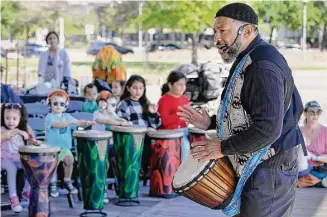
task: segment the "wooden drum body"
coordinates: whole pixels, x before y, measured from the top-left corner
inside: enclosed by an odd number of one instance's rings
[[[25,171],[27,179],[31,186],[31,192],[29,208],[29,217],[42,216],[43,217],[49,216],[49,205],[48,190],[48,186],[54,173],[58,163],[58,153],[61,149],[57,147],[51,147],[43,144],[39,146],[35,146],[29,145],[20,147],[19,150],[21,161]]]
[[[183,137],[183,133],[177,130],[160,130],[158,131],[149,132],[148,135],[151,140],[150,170],[150,196],[161,196],[167,198],[171,198],[177,195],[173,192],[172,185],[173,178],[181,162],[181,138]]]
[[[81,182],[83,199],[84,209],[87,210],[102,210],[104,205],[103,201],[105,189],[107,174],[108,150],[108,141],[112,136],[111,132],[106,132],[90,130],[88,131],[74,131],[73,134],[77,141],[78,165]]]
[[[138,128],[124,127],[112,126],[110,130],[113,132],[114,146],[115,156],[117,164],[118,192],[119,199],[116,205],[128,206],[132,206],[132,203],[139,203],[138,199],[139,180],[139,176],[141,165],[142,156],[144,141],[144,136],[147,130],[146,128]]]
[[[215,160],[211,160],[203,162],[198,162],[190,155],[187,160],[183,162],[176,172],[173,182],[173,189],[176,193],[184,196],[204,206],[214,209],[221,209],[227,206],[232,198],[234,190],[236,186],[236,176],[231,163],[227,157]],[[213,138],[217,137],[216,131],[205,131],[194,128],[190,128],[191,143],[202,140],[206,137]]]

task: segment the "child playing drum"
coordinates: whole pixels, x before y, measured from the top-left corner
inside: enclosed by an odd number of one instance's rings
[[[163,129],[180,129],[183,131],[184,135],[182,139],[182,143],[181,152],[182,150],[181,159],[183,162],[189,154],[190,150],[190,143],[188,138],[189,132],[187,127],[187,123],[179,118],[177,114],[179,105],[180,106],[189,104],[189,99],[183,95],[186,89],[186,77],[183,73],[176,71],[172,71],[169,75],[167,79],[167,83],[164,84],[162,88],[162,96],[159,100],[158,105],[158,110],[162,119],[162,124],[160,128]]]
[[[96,86],[92,83],[91,83],[87,85],[86,85],[84,89],[84,95],[86,100],[83,105],[82,110],[84,112],[95,113],[93,112],[97,111],[98,107],[96,100],[98,95],[98,91]]]
[[[18,151],[19,147],[24,146],[27,139],[29,143],[32,143],[36,145],[40,144],[40,141],[32,140],[34,141],[29,140],[29,136],[27,132],[27,118],[28,116],[25,107],[22,105],[17,103],[15,104],[8,103],[1,106],[1,169],[5,169],[7,173],[7,182],[9,191],[9,195],[11,207],[14,212],[21,212],[23,209],[20,204],[19,199],[17,195],[16,184],[16,179],[17,169],[22,168],[22,165],[20,159],[20,155]],[[30,185],[25,178],[25,183],[22,195],[23,199],[29,200],[30,194]]]
[[[123,126],[133,126],[132,122],[131,122],[119,117],[115,112],[115,108],[117,103],[116,98],[112,97],[109,91],[101,91],[98,97],[97,96],[98,110],[93,115],[93,119],[96,123],[92,128],[92,129],[102,131],[106,130],[106,126],[110,125]]]
[[[61,148],[58,158],[59,158],[59,162],[63,160],[64,166],[64,186],[70,193],[75,194],[77,193],[77,189],[72,185],[71,178],[73,167],[74,158],[71,151],[72,143],[72,130],[74,130],[78,127],[87,127],[91,125],[95,125],[93,121],[77,120],[70,115],[64,112],[68,107],[70,99],[68,95],[65,91],[57,89],[52,92],[48,95],[47,103],[50,109],[50,113],[46,116],[45,121],[45,129],[46,127],[45,139],[46,143],[50,146],[56,146]],[[50,196],[54,197],[58,197],[59,195],[56,182],[57,180],[56,171],[51,181],[51,185]]]
[[[161,124],[161,119],[159,114],[157,110],[157,106],[150,103],[146,96],[146,86],[144,78],[138,75],[132,75],[128,80],[124,88],[124,90],[117,108],[117,115],[127,120],[132,122],[134,127],[141,127],[146,128],[151,127],[157,129]]]

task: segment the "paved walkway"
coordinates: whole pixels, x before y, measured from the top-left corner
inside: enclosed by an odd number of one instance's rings
[[[121,207],[115,205],[116,199],[114,194],[111,190],[110,193],[111,199],[109,204],[105,205],[104,212],[108,213],[108,217],[201,217],[224,217],[226,216],[219,211],[212,210],[197,204],[183,197],[177,197],[173,199],[152,198],[147,195],[149,187],[140,186],[139,199],[141,203],[140,206],[132,207]],[[321,188],[309,188],[307,189],[300,189],[297,191],[297,195],[295,207],[293,211],[293,217],[327,217],[327,189]],[[75,203],[75,208],[69,208],[66,197],[63,195],[55,199],[51,198],[52,217],[68,217],[79,216],[80,213],[84,212],[82,203],[77,201],[77,197]],[[10,210],[1,212],[1,216],[27,216],[27,210],[25,210],[19,214],[15,214]]]

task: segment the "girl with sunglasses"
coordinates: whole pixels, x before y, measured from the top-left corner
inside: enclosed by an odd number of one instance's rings
[[[20,155],[18,151],[20,147],[25,145],[27,141],[36,145],[41,143],[39,141],[29,140],[30,136],[27,132],[27,120],[28,116],[26,110],[24,106],[17,103],[15,104],[8,103],[1,106],[1,169],[6,170],[7,174],[7,180],[9,192],[9,196],[11,207],[14,212],[21,212],[23,209],[17,196],[16,181],[17,170],[23,167],[20,160]],[[25,178],[25,185],[22,194],[23,198],[28,201],[30,196],[30,185]]]
[[[75,119],[69,114],[64,112],[68,107],[70,99],[67,93],[63,90],[58,89],[51,92],[48,96],[47,103],[50,109],[50,113],[45,117],[45,139],[46,143],[50,146],[56,146],[61,148],[60,152],[58,157],[59,161],[63,161],[64,165],[64,187],[72,194],[77,194],[77,189],[72,185],[71,178],[73,167],[74,159],[73,155],[71,151],[72,145],[72,130],[76,130],[78,126],[79,127],[87,127],[91,125],[95,125],[93,121],[79,120]],[[51,187],[50,192],[50,196],[55,197],[59,196],[57,189],[57,177],[55,172],[50,184]]]
[[[322,109],[320,105],[317,101],[310,101],[305,105],[304,112],[305,119],[304,121],[304,125],[300,128],[305,140],[308,156],[304,156],[302,150],[300,150],[299,157],[299,177],[297,185],[299,187],[303,187],[318,186],[327,188],[327,128],[319,123],[319,119],[322,112]]]

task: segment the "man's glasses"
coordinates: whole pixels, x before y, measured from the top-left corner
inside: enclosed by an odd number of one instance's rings
[[[53,102],[54,107],[55,106],[59,106],[64,107],[66,103],[62,102]]]

